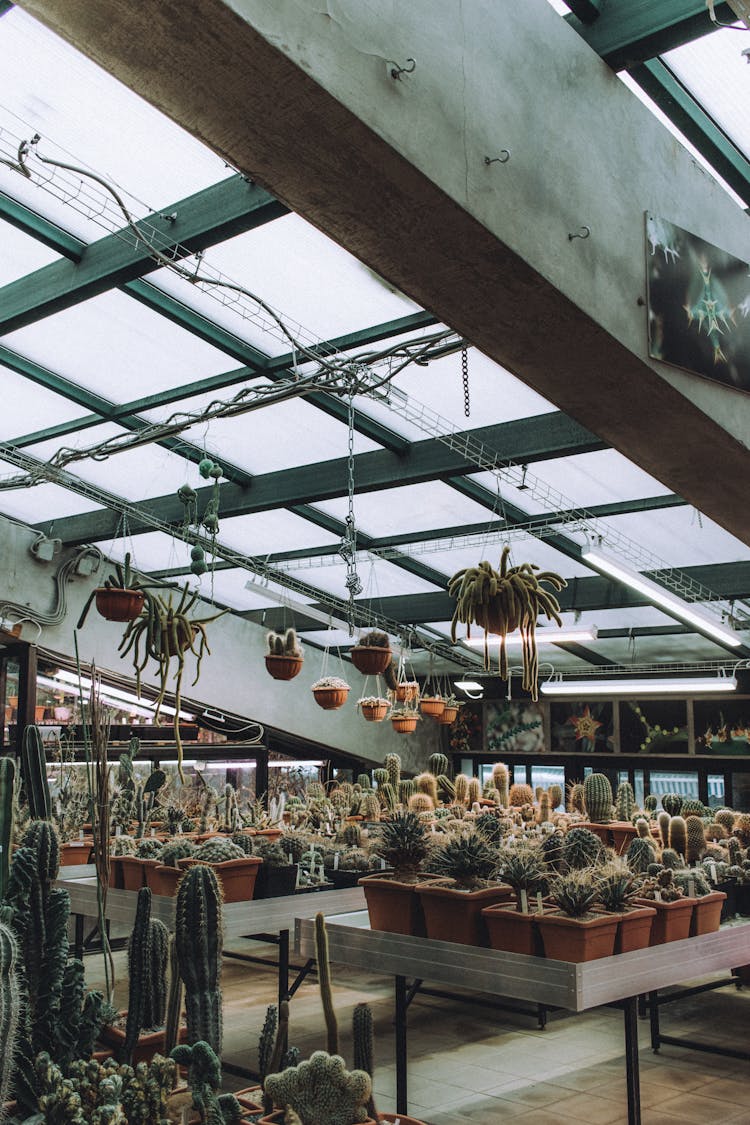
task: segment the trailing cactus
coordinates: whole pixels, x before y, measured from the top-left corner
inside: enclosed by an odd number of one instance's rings
[[[187,1078],[191,1091],[194,1109],[198,1112],[199,1121],[208,1125],[226,1125],[240,1119],[242,1110],[234,1094],[219,1094],[221,1082],[221,1065],[219,1057],[210,1044],[204,1041],[198,1041],[191,1045],[178,1045],[171,1051],[171,1057],[178,1065],[187,1067],[188,1074]]]
[[[509,807],[519,808],[525,805],[533,805],[534,797],[533,791],[529,785],[516,783],[511,786],[509,793]]]
[[[616,816],[618,820],[630,822],[634,814],[636,805],[634,793],[632,787],[629,782],[625,781],[620,783],[617,788],[615,800]]]
[[[189,868],[178,887],[176,909],[176,941],[180,975],[185,986],[188,1039],[195,1044],[204,1039],[220,1055],[222,1040],[222,1000],[220,987],[223,938],[222,903],[220,887],[216,875],[210,866],[200,864]]]
[[[687,852],[687,828],[685,820],[680,816],[673,816],[670,821],[668,841],[669,847],[675,850],[685,859]]]
[[[24,731],[21,748],[21,773],[31,818],[35,820],[51,820],[52,808],[48,782],[46,757],[41,732],[36,725],[28,725]]]
[[[0,759],[0,903],[4,899],[8,886],[10,875],[10,865],[14,835],[14,807],[16,770],[14,759],[5,756]]]
[[[571,813],[579,813],[585,816],[585,800],[584,787],[582,783],[574,783],[569,787],[568,802],[568,811]]]
[[[689,866],[699,863],[705,854],[707,845],[703,821],[699,815],[686,815],[686,848],[685,859]]]
[[[450,763],[448,757],[441,753],[434,753],[428,757],[428,771],[438,777],[442,775],[449,775],[450,771]]]
[[[583,869],[593,866],[602,861],[604,857],[604,847],[599,837],[586,828],[579,827],[570,829],[566,834],[562,842],[562,857],[567,866],[574,869]]]
[[[631,870],[636,873],[643,873],[647,870],[648,866],[654,862],[655,858],[655,849],[650,839],[638,836],[631,841],[626,854],[627,863]]]
[[[12,1080],[18,1044],[19,1025],[22,1015],[22,995],[19,977],[20,969],[19,951],[15,936],[9,926],[0,923],[0,1108],[10,1100]]]
[[[611,785],[605,774],[592,772],[584,780],[584,801],[587,815],[592,823],[607,823],[611,821],[613,802]]]
[[[468,804],[468,797],[469,783],[470,779],[464,774],[457,774],[454,780],[454,801],[465,806]]]
[[[410,797],[416,792],[416,787],[413,779],[402,779],[399,784],[398,793],[399,803],[403,805],[407,805]]]
[[[429,796],[433,802],[433,806],[437,806],[439,802],[437,783],[436,777],[431,773],[425,772],[418,775],[415,779],[415,783],[417,792],[425,794]]]
[[[266,1092],[274,1104],[290,1108],[303,1125],[353,1125],[368,1119],[368,1104],[372,1094],[371,1077],[364,1071],[347,1071],[343,1058],[318,1051],[298,1066],[267,1077],[265,1085]]]
[[[390,753],[385,756],[384,765],[388,774],[388,780],[396,792],[398,792],[399,785],[401,778],[401,756],[395,753]]]
[[[328,949],[328,941],[325,923],[325,915],[319,911],[315,916],[315,954],[321,999],[325,1019],[327,1040],[327,1050],[330,1055],[336,1055],[338,1051],[338,1026],[333,1002]]]
[[[678,794],[668,793],[663,795],[661,800],[663,809],[672,817],[680,814],[682,808],[683,800]]]

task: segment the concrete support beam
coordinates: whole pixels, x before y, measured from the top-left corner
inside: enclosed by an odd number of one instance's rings
[[[395,5],[389,0],[331,0],[325,6],[313,0],[206,0],[192,6],[173,0],[131,6],[119,0],[24,0],[23,5],[211,146],[492,357],[737,536],[749,543],[745,489],[750,460],[746,442],[750,412],[748,398],[649,360],[646,340],[644,211],[651,210],[740,255],[748,256],[748,219],[545,0],[463,3],[427,0]],[[484,164],[504,147],[512,153],[508,164]],[[392,75],[411,56],[418,61],[413,74]],[[567,238],[585,225],[592,231],[586,240]]]

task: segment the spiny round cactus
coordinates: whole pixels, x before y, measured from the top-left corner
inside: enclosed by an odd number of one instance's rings
[[[361,786],[362,790],[366,790],[372,787],[370,775],[366,773],[360,773],[357,778],[357,783]]]
[[[682,870],[675,871],[674,876],[675,883],[681,888],[685,896],[689,895],[692,886],[693,892],[696,897],[702,897],[705,895],[710,894],[712,889],[705,873],[699,868],[692,868],[688,871]]]
[[[243,832],[237,832],[232,835],[231,840],[245,855],[262,854],[262,850],[263,844],[267,842],[266,838],[261,836],[255,837],[249,835]]]
[[[685,859],[687,852],[687,826],[685,820],[680,816],[673,816],[670,821],[669,828],[669,847],[676,851]]]
[[[687,815],[686,820],[686,850],[685,857],[688,864],[693,865],[700,862],[706,850],[706,840],[703,821],[699,815]]]
[[[631,841],[626,854],[627,864],[633,872],[640,873],[645,872],[650,864],[654,862],[655,856],[655,850],[653,845],[649,839],[637,837]]]
[[[342,833],[344,843],[351,847],[361,847],[362,835],[360,827],[357,823],[352,823],[345,826]]]
[[[136,855],[142,859],[155,859],[159,858],[163,843],[154,837],[147,837],[138,841]]]
[[[342,1057],[319,1051],[313,1053],[309,1060],[278,1074],[267,1076],[264,1087],[273,1104],[293,1110],[304,1125],[355,1125],[368,1119],[368,1103],[372,1093],[371,1077],[364,1071],[347,1071]]]
[[[220,837],[213,837],[201,844],[195,852],[194,858],[202,862],[215,863],[244,858],[246,853],[228,838]]]
[[[515,783],[510,788],[508,797],[509,801],[509,807],[519,808],[525,805],[532,805],[534,801],[534,795],[531,786],[525,784]]]
[[[549,867],[559,872],[568,866],[564,858],[564,837],[561,832],[556,831],[544,837],[541,844],[541,848],[545,861]]]
[[[582,869],[593,866],[601,862],[604,857],[605,852],[603,844],[597,835],[587,828],[577,827],[569,830],[564,837],[562,845],[562,857],[567,866],[574,869]]]
[[[194,844],[188,840],[181,840],[177,839],[162,845],[158,858],[161,864],[174,867],[178,867],[178,860],[191,857],[195,854],[196,848]]]
[[[617,789],[615,800],[616,814],[617,819],[621,821],[630,821],[635,811],[635,797],[632,787],[629,782],[625,781],[620,783]]]
[[[503,834],[499,820],[494,816],[492,812],[486,812],[479,815],[474,822],[475,831],[479,832],[487,841],[497,846],[501,841]]]
[[[662,796],[662,808],[671,816],[676,816],[680,814],[682,808],[683,800],[678,794],[668,793]]]
[[[737,814],[733,810],[726,808],[716,810],[713,814],[714,821],[720,824],[725,828],[728,835],[731,835]]]
[[[123,856],[131,856],[136,854],[138,843],[133,837],[123,834],[112,839],[110,849],[110,854],[114,857]]]
[[[740,861],[742,849],[739,839],[735,836],[731,836],[727,838],[726,845],[727,851],[729,856],[730,862],[734,864]]]
[[[606,775],[599,773],[592,773],[586,776],[584,783],[584,801],[587,814],[592,823],[607,823],[611,821],[613,801],[611,785]]]
[[[648,794],[644,800],[644,810],[648,812],[655,812],[657,808],[658,802],[656,795]]]
[[[747,847],[750,843],[750,815],[746,814],[738,814],[735,819],[733,829],[733,835],[739,839],[743,846]]]
[[[424,772],[415,777],[415,783],[417,792],[428,795],[433,802],[433,806],[437,806],[439,800],[438,793],[437,782],[435,777],[432,773]]]
[[[691,815],[703,817],[711,813],[706,808],[701,801],[697,800],[689,799],[683,801],[682,807],[679,814],[686,818]]]
[[[449,775],[450,769],[450,763],[448,757],[441,753],[434,753],[428,757],[428,770],[437,777],[444,775]]]
[[[491,781],[485,783],[483,788],[482,795],[483,799],[492,801],[495,805],[500,806],[500,794]]]
[[[680,868],[682,865],[682,858],[677,851],[668,847],[663,849],[661,856],[661,862],[663,866],[674,870]]]
[[[637,819],[635,825],[638,836],[645,839],[652,840],[650,825],[648,821],[641,817]]]
[[[408,807],[409,811],[417,814],[430,813],[434,812],[435,806],[432,798],[426,793],[419,792],[414,794],[409,798]]]
[[[380,767],[373,770],[373,777],[378,787],[383,784],[389,781],[389,774],[387,769],[383,767]]]

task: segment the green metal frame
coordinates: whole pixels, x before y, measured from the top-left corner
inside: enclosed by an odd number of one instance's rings
[[[705,0],[609,0],[595,6],[601,9],[596,15],[590,0],[578,0],[576,7],[581,6],[581,11],[565,18],[600,56],[615,70],[626,69],[678,47],[715,30]],[[715,8],[717,19],[723,23],[730,23],[738,19],[727,3],[717,0]],[[585,11],[591,17],[586,20]]]

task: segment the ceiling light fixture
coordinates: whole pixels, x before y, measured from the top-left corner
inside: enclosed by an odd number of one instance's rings
[[[598,631],[596,625],[589,628],[577,629],[538,628],[535,632],[535,639],[537,644],[569,644],[593,641],[597,639]],[[506,636],[506,646],[514,646],[519,647],[523,644],[520,632],[517,631]],[[463,644],[472,648],[484,648],[484,637],[463,638]],[[496,634],[490,634],[487,639],[488,646],[500,644],[500,637]]]
[[[478,699],[482,697],[484,692],[484,687],[480,682],[472,680],[458,680],[454,682],[454,686],[465,693],[470,699]]]
[[[614,578],[645,596],[652,603],[687,624],[692,625],[703,634],[725,645],[737,647],[742,646],[742,640],[736,632],[713,621],[701,613],[693,609],[691,605],[667,591],[663,587],[624,565],[611,559],[594,549],[586,548],[581,556],[583,562],[601,573]]]
[[[593,696],[642,695],[677,695],[701,693],[726,693],[736,691],[737,683],[735,676],[693,678],[687,677],[664,679],[613,679],[548,680],[540,685],[541,693],[548,696],[563,696],[585,699]]]

